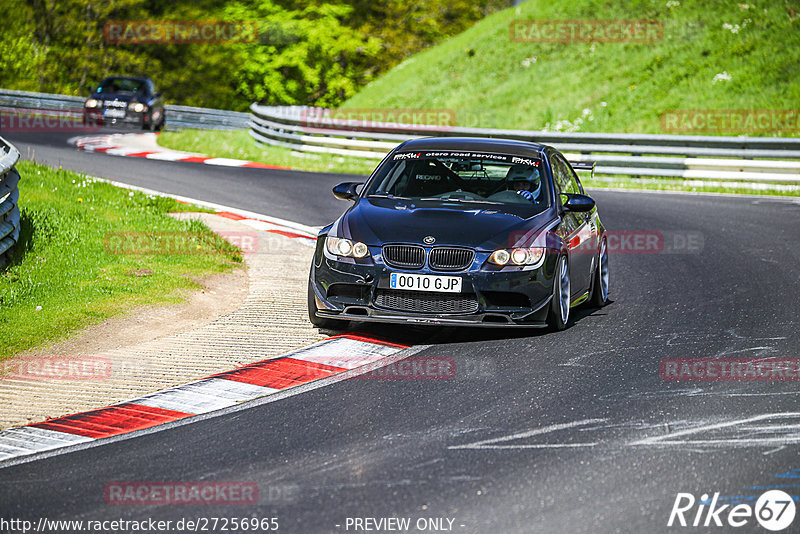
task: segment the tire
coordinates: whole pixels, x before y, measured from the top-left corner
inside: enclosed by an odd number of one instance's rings
[[[607,247],[607,242],[603,239],[598,256],[598,263],[593,275],[592,294],[589,301],[591,306],[598,308],[605,306],[608,302],[608,296],[610,276]]]
[[[560,256],[558,260],[553,282],[553,295],[549,309],[547,323],[552,331],[560,331],[565,329],[569,320],[570,290],[569,270],[566,256]]]
[[[166,117],[166,115],[162,109],[160,116],[160,120],[157,124],[155,128],[155,130],[159,132],[162,131],[165,125]]]
[[[317,309],[314,291],[311,284],[311,280],[309,278],[308,289],[308,313],[310,322],[317,328],[329,330],[341,330],[345,328],[347,324],[347,321],[323,318],[316,316]]]

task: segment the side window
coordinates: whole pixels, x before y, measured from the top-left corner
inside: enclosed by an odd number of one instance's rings
[[[576,172],[570,167],[568,167],[568,170],[571,176],[571,180],[574,181],[580,194],[585,194],[584,188],[583,187],[578,177]]]
[[[574,184],[577,188],[577,192],[581,194],[585,194],[585,192],[579,178],[573,169],[566,163],[566,168],[571,178],[570,179]]]
[[[553,171],[554,179],[558,187],[560,193],[580,193],[581,191],[575,177],[566,163],[560,156],[553,156],[551,159],[551,166]]]

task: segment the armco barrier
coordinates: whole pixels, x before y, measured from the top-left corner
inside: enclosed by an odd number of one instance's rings
[[[298,106],[265,106],[253,104],[251,108],[250,135],[259,142],[291,148],[298,151],[380,159],[397,144],[409,139],[431,136],[491,137],[540,142],[554,146],[569,158],[596,162],[596,174],[780,182],[800,182],[800,138],[586,133],[575,133],[434,126],[371,122],[367,126],[361,121],[332,118],[330,110]]]
[[[18,205],[19,197],[18,183],[21,177],[14,166],[19,158],[19,153],[15,147],[0,137],[0,268],[6,265],[8,253],[18,240],[20,229],[20,213]]]
[[[165,110],[167,128],[235,129],[243,129],[247,127],[250,115],[246,113],[206,108],[174,105],[166,105]],[[69,114],[81,116],[86,97],[8,90],[0,88],[0,110],[25,109],[36,110],[40,112],[49,110],[58,111],[60,115]]]

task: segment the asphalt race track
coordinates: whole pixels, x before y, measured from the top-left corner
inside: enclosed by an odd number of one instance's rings
[[[329,174],[276,170],[265,173],[260,169],[217,167],[195,163],[185,163],[179,167],[170,162],[103,155],[77,151],[74,146],[69,146],[67,140],[75,134],[59,132],[3,133],[2,135],[15,145],[25,159],[34,159],[38,162],[101,177],[110,178],[133,185],[235,207],[311,225],[323,225],[335,218],[343,206],[331,202],[332,196],[319,193],[320,188],[329,190],[336,184],[349,178],[340,174]],[[105,130],[101,133],[114,133],[120,130]],[[128,134],[131,130],[121,130]]]
[[[577,309],[566,332],[356,327],[386,338],[428,345],[418,356],[449,358],[456,366],[450,380],[347,380],[275,402],[98,447],[0,469],[0,517],[66,519],[170,519],[206,517],[279,517],[281,533],[355,532],[346,519],[395,517],[452,519],[452,533],[599,532],[655,532],[688,530],[666,527],[677,493],[719,495],[721,505],[778,487],[792,495],[800,494],[800,390],[797,382],[669,382],[659,377],[661,359],[711,357],[798,357],[800,202],[787,199],[598,191],[594,195],[607,229],[662,233],[672,253],[622,253],[611,255],[611,304],[601,310]],[[211,166],[75,152],[59,134],[9,134],[25,158],[29,148],[39,161],[133,184],[316,225],[330,222],[347,204],[333,199],[329,188],[346,176]],[[250,481],[260,486],[261,504],[247,507],[109,506],[102,492],[109,481],[150,481]],[[759,528],[752,518],[745,532]]]

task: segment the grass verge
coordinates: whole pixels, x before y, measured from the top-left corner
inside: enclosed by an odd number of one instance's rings
[[[200,288],[197,279],[215,273],[228,272],[242,261],[240,251],[218,236],[210,236],[208,227],[198,221],[179,221],[169,216],[170,212],[200,210],[169,199],[125,190],[80,174],[29,162],[20,162],[17,166],[20,176],[21,235],[8,268],[0,273],[0,360],[28,349],[59,340],[83,328],[144,305],[164,305],[182,302],[186,292]],[[133,254],[128,252],[142,249],[114,248],[109,238],[149,235],[150,251],[161,251],[157,254]],[[177,254],[167,247],[157,248],[159,238],[187,235],[191,241],[191,254]]]
[[[300,170],[318,172],[331,172],[357,174],[370,174],[379,161],[366,161],[361,159],[323,154],[312,154],[300,153],[287,148],[270,146],[258,143],[250,136],[247,130],[207,130],[186,129],[178,131],[164,131],[158,137],[158,145],[176,150],[201,153],[214,157],[228,158],[248,160]]]
[[[494,14],[450,40],[411,57],[358,92],[341,107],[363,110],[401,108],[451,110],[459,126],[565,131],[705,134],[800,135],[796,119],[774,131],[734,131],[723,121],[677,129],[661,122],[662,113],[672,110],[797,110],[800,94],[797,73],[800,69],[800,10],[796,2],[759,0],[745,2],[640,0],[574,0],[570,2],[531,0]],[[599,33],[595,42],[544,42],[547,34],[527,30],[546,27],[544,21],[598,20],[631,19],[655,21],[663,30],[652,42],[603,42]]]

